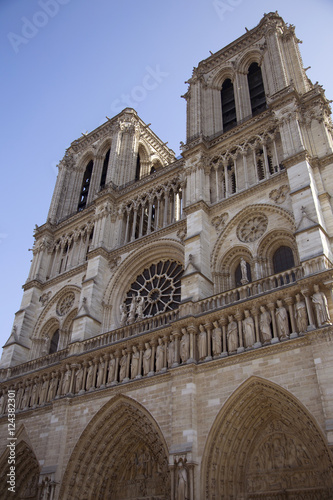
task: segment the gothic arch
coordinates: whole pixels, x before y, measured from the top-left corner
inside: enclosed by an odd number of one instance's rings
[[[223,231],[219,235],[216,241],[212,252],[211,263],[212,272],[218,271],[218,262],[220,261],[222,248],[225,248],[225,243],[228,236],[232,232],[236,232],[236,228],[243,222],[245,222],[253,217],[264,214],[269,220],[270,214],[279,216],[285,225],[291,232],[295,230],[295,220],[291,213],[286,209],[268,204],[254,204],[243,209],[234,216],[225,227]],[[260,246],[260,243],[267,233],[264,233],[256,244]]]
[[[259,48],[255,49],[252,48],[247,51],[246,50],[243,56],[239,61],[237,65],[237,71],[244,74],[247,74],[249,67],[252,63],[256,63],[262,68],[263,59],[263,55]]]
[[[23,499],[37,500],[38,496],[38,483],[40,471],[37,458],[30,445],[22,437],[16,441],[15,454],[15,493],[13,494],[8,491],[9,484],[7,483],[10,464],[7,462],[10,457],[10,450],[8,447],[0,459],[0,498],[4,499],[12,497],[18,500]]]
[[[208,85],[212,86],[213,88],[217,88],[220,90],[224,81],[229,78],[234,84],[235,78],[235,71],[233,67],[231,66],[226,66],[219,70],[213,77],[210,83],[209,79],[208,81]]]
[[[59,498],[70,498],[76,500],[83,498],[94,498],[98,499],[111,498],[123,499],[138,498],[149,498],[155,496],[162,500],[169,498],[170,486],[168,463],[168,449],[163,435],[158,425],[152,416],[142,405],[123,395],[119,395],[104,405],[92,419],[81,435],[71,455],[62,483]]]
[[[234,392],[216,417],[208,436],[203,456],[202,469],[202,499],[213,500],[222,499],[252,500],[257,499],[288,498],[282,495],[289,491],[293,492],[293,499],[325,500],[331,498],[333,483],[332,475],[333,463],[326,439],[314,418],[296,397],[278,385],[258,377],[251,377]]]
[[[167,239],[163,239],[156,242],[148,242],[126,258],[119,266],[115,274],[111,279],[104,294],[103,303],[110,304],[115,308],[114,318],[119,324],[120,316],[120,306],[124,299],[128,288],[131,284],[141,272],[152,263],[170,259],[178,262],[184,266],[184,249],[182,243],[175,240]]]
[[[109,137],[105,138],[98,148],[97,152],[96,153],[96,157],[102,157],[104,160],[104,157],[108,150],[109,149],[111,148],[111,139],[112,138]]]
[[[65,299],[66,295],[72,292],[75,297],[72,307],[70,309],[71,312],[74,307],[76,303],[77,304],[80,292],[80,287],[73,285],[69,285],[64,287],[55,294],[52,298],[47,304],[40,315],[37,321],[32,334],[32,339],[39,339],[43,330],[44,326],[48,320],[52,318],[56,319],[60,327],[67,318],[67,313],[63,317],[58,315],[56,311],[57,305],[60,303],[61,299]]]
[[[240,262],[242,256],[250,266],[252,277],[254,274],[254,261],[253,256],[251,252],[247,247],[239,245],[232,248],[227,251],[225,255],[220,258],[218,265],[218,272],[223,274],[226,278],[229,283],[229,288],[234,288],[236,285],[234,278],[235,273],[236,269]]]
[[[273,254],[279,247],[284,246],[290,247],[294,256],[295,266],[298,266],[300,263],[296,241],[292,231],[282,230],[272,230],[266,235],[260,243],[258,250],[258,257],[263,263],[266,268],[266,275],[274,274],[273,265]]]

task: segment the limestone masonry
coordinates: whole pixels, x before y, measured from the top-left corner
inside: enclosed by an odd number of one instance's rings
[[[269,13],[250,31],[197,65],[187,84],[187,135],[180,160],[129,107],[93,131],[71,143],[59,165],[59,172],[46,223],[35,228],[32,266],[24,288],[23,299],[0,362],[0,499],[86,500],[95,499],[131,500],[324,500],[333,499],[333,248],[333,142],[329,103],[320,84],[309,81],[303,66],[293,25],[286,24],[277,13]]]

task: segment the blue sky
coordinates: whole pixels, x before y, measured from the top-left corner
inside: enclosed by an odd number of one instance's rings
[[[153,131],[179,155],[179,141],[185,142],[186,111],[185,100],[180,97],[188,90],[185,82],[191,75],[194,66],[244,33],[258,24],[264,13],[277,10],[285,21],[296,26],[296,34],[304,43],[300,46],[305,68],[311,66],[307,75],[324,86],[328,99],[333,99],[333,74],[331,53],[333,45],[333,3],[328,0],[275,0],[171,0],[164,2],[157,0],[0,0],[0,52],[2,73],[0,99],[1,119],[2,184],[0,234],[1,279],[0,300],[0,345],[10,336],[15,313],[20,307],[22,296],[21,286],[27,279],[32,254],[28,249],[33,247],[33,228],[45,222],[57,175],[56,167],[68,146],[84,132],[91,131],[128,105],[134,107],[145,122],[150,123]]]

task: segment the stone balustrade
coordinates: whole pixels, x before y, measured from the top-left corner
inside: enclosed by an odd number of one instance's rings
[[[0,400],[0,414],[6,413],[6,395],[8,390],[16,390],[16,409],[20,411],[45,405],[58,398],[77,395],[163,373],[180,365],[207,362],[224,358],[297,338],[315,329],[330,326],[331,322],[326,295],[319,284],[325,280],[316,278],[308,282],[289,283],[290,287],[281,293],[281,287],[263,295],[246,301],[224,306],[202,315],[183,318],[172,317],[173,322],[167,323],[167,314],[162,315],[165,323],[152,328],[153,324],[147,320],[142,321],[140,325],[145,325],[146,330],[128,330],[136,325],[130,325],[116,331],[82,342],[81,348],[75,352],[64,350],[47,357],[49,362],[47,367],[41,369],[44,357],[14,368],[10,372],[1,374],[7,378],[1,385]],[[112,338],[108,336],[117,332],[121,338]],[[124,337],[130,331],[132,335]]]

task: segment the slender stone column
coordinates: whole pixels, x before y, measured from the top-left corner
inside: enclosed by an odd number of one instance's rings
[[[135,206],[134,209],[133,222],[132,231],[131,240],[132,242],[135,238],[136,224],[137,219],[137,215],[138,207]]]
[[[222,328],[222,354],[223,356],[227,356],[228,355],[227,346],[227,318],[223,316],[222,316],[219,321],[220,324]]]
[[[150,363],[150,374],[153,374],[155,371],[155,365],[156,347],[157,343],[156,339],[153,339],[150,343],[152,351]]]
[[[127,214],[126,226],[125,233],[124,243],[126,244],[128,242],[129,236],[129,223],[130,211],[127,206],[126,210]]]
[[[259,311],[258,307],[254,306],[251,310],[251,313],[254,318],[255,327],[256,337],[256,342],[253,347],[255,348],[260,347],[261,347],[260,337],[259,322]]]
[[[266,178],[269,178],[270,175],[269,168],[268,160],[267,155],[267,148],[265,143],[263,143],[264,162],[265,168]]]
[[[268,303],[267,306],[269,308],[271,315],[273,330],[273,339],[272,337],[271,343],[275,343],[279,342],[279,339],[277,333],[277,329],[275,311],[275,304],[273,303]]]
[[[243,153],[242,157],[243,159],[244,178],[245,182],[245,188],[247,189],[249,187],[248,174],[247,157],[247,153]]]
[[[212,344],[211,340],[212,332],[212,324],[211,322],[207,322],[204,326],[207,333],[207,357],[204,359],[207,361],[212,360]]]
[[[293,304],[294,302],[292,297],[285,297],[284,300],[285,302],[288,306],[289,314],[291,325],[292,333],[291,331],[290,338],[296,337],[297,335],[297,330],[295,321],[295,317],[294,313]]]
[[[143,203],[141,210],[141,214],[139,228],[139,238],[142,237],[143,233],[143,227],[144,215],[144,211],[145,207]]]
[[[151,228],[152,212],[152,201],[153,200],[149,199],[149,204],[148,215],[148,219],[147,234],[150,234],[151,232]]]
[[[180,349],[179,342],[180,336],[180,332],[177,328],[177,330],[172,331],[172,336],[173,334],[175,348],[174,357],[174,362],[171,367],[175,367],[179,365],[179,358],[180,360],[179,353],[179,347]]]
[[[189,325],[187,328],[188,331],[190,335],[190,357],[187,361],[187,363],[191,363],[196,362],[196,343],[197,329],[195,325]]]
[[[237,311],[235,315],[238,325],[238,329],[239,347],[237,348],[237,352],[243,352],[244,350],[243,336],[242,321],[243,314],[239,311]]]
[[[219,195],[219,186],[218,169],[218,164],[215,168],[214,166],[215,170],[216,184],[216,202],[219,201],[220,196]]]
[[[305,288],[301,290],[301,292],[305,299],[306,307],[308,315],[309,321],[309,325],[308,330],[312,330],[316,329],[313,313],[312,308],[312,306],[309,295],[310,294],[310,290],[307,288]]]

